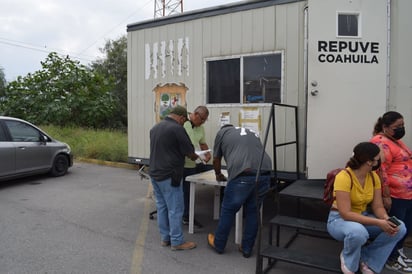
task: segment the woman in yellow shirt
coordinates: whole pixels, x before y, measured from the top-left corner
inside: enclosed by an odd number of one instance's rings
[[[334,190],[335,200],[330,211],[327,226],[329,234],[338,241],[344,241],[343,249],[340,255],[341,265],[342,272],[346,274],[356,273],[360,267],[362,274],[367,274],[380,273],[383,268],[386,261],[395,245],[406,233],[406,229],[404,223],[400,222],[398,226],[390,221],[387,213],[383,205],[382,199],[380,179],[374,171],[380,167],[380,148],[371,142],[362,142],[355,146],[353,155],[349,160],[347,164],[347,168],[336,175],[334,185]],[[372,212],[366,211],[369,204]],[[371,242],[365,245],[369,239],[373,239]]]

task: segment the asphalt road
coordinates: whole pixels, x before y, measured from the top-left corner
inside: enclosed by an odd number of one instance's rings
[[[137,179],[136,172],[132,170],[107,167],[89,164],[76,163],[67,176],[56,178],[41,176],[32,177],[27,179],[1,183],[0,196],[0,273],[129,273],[133,251],[135,247],[136,233],[144,210],[146,185],[141,184]]]
[[[22,274],[31,273],[48,274],[55,273],[64,274],[69,273],[112,274],[123,273],[142,274],[223,273],[255,273],[256,256],[246,259],[242,257],[234,243],[234,233],[231,234],[225,253],[221,255],[215,253],[207,246],[206,235],[215,229],[217,222],[213,220],[213,187],[198,185],[196,193],[196,218],[204,224],[204,228],[195,230],[195,234],[187,234],[187,225],[184,229],[186,239],[197,242],[198,248],[188,251],[171,251],[170,248],[161,247],[156,220],[149,220],[149,212],[155,209],[154,201],[150,197],[149,181],[138,176],[137,170],[112,167],[77,162],[66,176],[57,178],[42,176],[0,183],[0,274]],[[298,240],[293,248],[315,247],[328,251],[336,252],[336,242],[309,237]],[[325,272],[284,263],[279,263],[269,273],[289,274],[296,273],[320,274]],[[271,199],[264,204],[264,223],[275,212]],[[267,225],[262,233],[263,245],[267,240]]]

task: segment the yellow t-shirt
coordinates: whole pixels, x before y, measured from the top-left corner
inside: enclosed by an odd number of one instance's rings
[[[361,186],[356,176],[350,167],[345,170],[349,171],[352,177],[353,184],[351,189],[351,177],[347,172],[343,170],[336,175],[334,185],[334,198],[336,195],[336,190],[350,192],[351,204],[351,209],[353,212],[360,213],[364,212],[366,209],[368,204],[372,202],[374,193],[374,189],[381,189],[381,183],[378,175],[374,172],[368,173],[365,179],[365,183],[364,187]],[[375,185],[373,184],[372,173],[374,177]],[[336,208],[336,200],[332,203]]]

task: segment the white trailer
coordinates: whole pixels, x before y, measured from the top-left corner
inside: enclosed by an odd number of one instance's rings
[[[297,163],[299,172],[307,179],[324,178],[328,170],[344,166],[356,143],[370,139],[374,123],[386,110],[397,110],[405,116],[407,133],[404,139],[407,145],[412,146],[412,52],[412,18],[409,14],[412,9],[412,0],[268,0],[264,1],[246,1],[189,12],[128,25],[128,125],[129,163],[148,164],[149,154],[149,129],[166,114],[169,108],[177,104],[185,105],[190,111],[200,104],[209,107],[210,115],[205,125],[208,145],[212,148],[215,135],[221,124],[228,121],[233,124],[251,127],[263,135],[268,122],[272,103],[278,103],[297,107],[297,120],[289,108],[276,106],[276,141],[271,137],[273,132],[271,127],[267,149],[268,153],[276,156],[277,170],[294,171]],[[275,146],[295,139],[295,126],[299,137],[297,146]]]

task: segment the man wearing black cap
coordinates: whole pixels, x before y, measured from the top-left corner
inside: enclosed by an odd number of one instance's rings
[[[149,162],[150,168],[149,172],[151,179],[156,200],[158,228],[161,234],[161,246],[171,246],[171,250],[187,250],[197,247],[194,242],[184,242],[182,226],[182,219],[184,207],[182,185],[183,171],[185,156],[193,160],[198,158],[188,135],[183,127],[184,122],[187,120],[187,109],[181,106],[177,106],[171,110],[170,114],[157,124],[150,130],[150,158]]]

